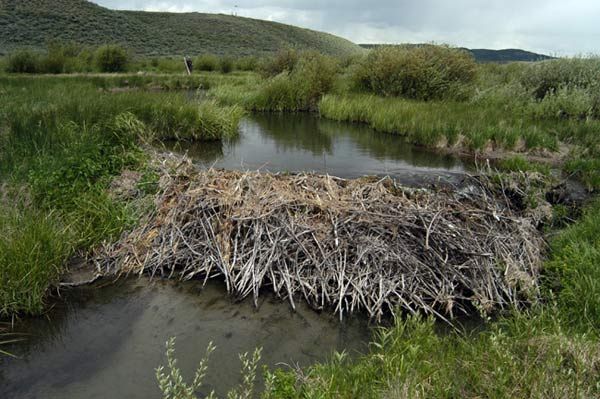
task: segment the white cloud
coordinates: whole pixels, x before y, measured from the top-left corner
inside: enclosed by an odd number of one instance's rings
[[[594,53],[600,50],[600,2],[595,0],[377,0],[369,2],[362,0],[334,0],[328,1],[306,0],[138,0],[96,0],[100,4],[111,8],[179,12],[188,11],[234,13],[243,16],[277,21],[329,32],[345,37],[356,42],[389,43],[412,42],[440,42],[474,48],[524,48],[530,50],[556,54]]]

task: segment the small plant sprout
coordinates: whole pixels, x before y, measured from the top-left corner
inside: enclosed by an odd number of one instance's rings
[[[177,365],[177,360],[175,357],[175,343],[176,339],[173,337],[166,342],[166,347],[167,367],[161,366],[156,369],[156,377],[164,399],[197,399],[196,393],[202,385],[203,380],[206,374],[208,367],[208,361],[212,353],[216,348],[211,341],[208,345],[205,355],[200,362],[195,373],[194,379],[191,385],[187,385],[184,381],[180,370]],[[214,398],[214,392],[212,392],[205,398]]]
[[[209,343],[204,356],[201,360],[196,370],[192,384],[188,385],[184,380],[180,369],[177,365],[177,360],[175,356],[175,338],[173,337],[166,342],[166,349],[167,365],[156,368],[156,376],[159,387],[163,395],[163,399],[196,399],[200,398],[196,394],[202,385],[208,369],[208,363],[210,356],[216,348],[212,342]],[[238,387],[228,392],[227,399],[252,399],[254,391],[258,364],[261,359],[262,348],[256,348],[251,357],[247,352],[239,356],[242,363],[242,372],[241,370],[242,382]],[[212,390],[208,396],[203,397],[203,399],[214,399],[217,397]]]

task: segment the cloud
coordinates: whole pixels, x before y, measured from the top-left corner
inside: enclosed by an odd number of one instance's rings
[[[359,43],[439,42],[474,48],[521,48],[555,54],[593,53],[600,51],[600,3],[596,0],[448,0],[383,0],[368,2],[361,0],[331,1],[299,0],[97,0],[99,4],[111,8],[179,12],[199,12],[234,13],[243,16],[277,21],[328,32],[342,36]]]

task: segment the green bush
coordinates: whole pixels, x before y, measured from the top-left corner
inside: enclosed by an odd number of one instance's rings
[[[34,73],[38,72],[39,66],[39,58],[38,54],[28,50],[19,50],[9,55],[6,66],[6,71],[9,73]]]
[[[325,56],[315,52],[306,52],[302,54],[291,72],[286,71],[272,78],[260,89],[252,108],[265,111],[301,111],[316,110],[322,97],[331,90],[338,68],[336,61],[330,57]]]
[[[74,43],[65,43],[54,41],[48,43],[46,54],[39,54],[26,50],[17,51],[8,58],[6,66],[7,71],[13,73],[40,73],[57,74],[77,72],[88,72],[93,70],[94,56],[92,50]]]
[[[57,74],[73,72],[76,68],[76,60],[81,51],[78,45],[71,43],[50,42],[47,47],[47,52],[46,56],[42,58],[41,62],[40,71],[46,73]]]
[[[264,77],[273,77],[282,73],[285,71],[292,72],[300,57],[299,53],[295,49],[291,49],[282,49],[277,52],[275,56],[264,60],[259,69],[261,73]]]
[[[240,71],[256,71],[258,68],[259,64],[259,60],[257,57],[253,56],[249,56],[245,57],[242,57],[237,59],[235,63],[235,68]]]
[[[114,73],[115,72],[125,72],[129,59],[128,55],[125,49],[117,45],[106,45],[98,48],[95,55],[97,68],[102,72]]]
[[[465,89],[475,81],[477,66],[471,55],[465,51],[444,46],[424,45],[422,46],[385,46],[373,50],[353,73],[353,80],[356,87],[368,91],[385,96],[398,96],[415,99],[426,100],[454,97],[465,97]]]
[[[531,115],[539,119],[583,119],[600,117],[599,100],[598,94],[591,90],[574,86],[563,86],[554,91],[546,94],[544,98],[539,101],[532,104],[530,108]]]
[[[221,73],[227,74],[233,71],[234,66],[234,62],[232,58],[228,57],[222,57],[219,63],[219,69]]]
[[[537,99],[543,99],[546,95],[554,93],[564,87],[573,87],[587,89],[595,88],[597,91],[600,80],[600,59],[596,58],[571,58],[546,61],[532,64],[522,72],[521,81],[524,86],[531,90],[534,95]]]
[[[196,58],[194,68],[200,71],[214,71],[218,69],[219,65],[219,60],[217,56],[210,54],[203,54]]]

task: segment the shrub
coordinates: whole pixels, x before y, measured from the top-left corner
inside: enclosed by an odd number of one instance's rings
[[[35,53],[28,50],[20,50],[11,54],[8,58],[6,67],[6,71],[10,73],[34,73],[38,72],[39,66],[39,56]]]
[[[257,57],[251,56],[247,56],[249,57],[242,57],[236,60],[235,65],[236,69],[242,71],[256,71],[258,68],[259,63],[259,59]]]
[[[385,96],[398,96],[415,99],[426,100],[454,97],[460,92],[460,97],[465,97],[464,91],[475,79],[477,66],[472,56],[463,50],[451,48],[446,46],[425,45],[423,46],[385,46],[373,50],[353,73],[353,80],[356,87]]]
[[[292,72],[300,57],[298,52],[293,49],[282,49],[277,52],[277,54],[271,58],[265,60],[260,67],[261,74],[265,77],[272,77],[280,74],[285,71]]]
[[[95,58],[98,69],[102,72],[112,73],[125,71],[128,63],[128,55],[125,49],[117,45],[106,45],[100,47],[97,49]]]
[[[200,71],[214,71],[218,69],[219,63],[219,59],[215,55],[209,54],[203,54],[196,58],[195,63],[195,68]]]
[[[58,74],[70,72],[74,70],[76,62],[76,58],[79,54],[80,50],[76,44],[70,43],[65,44],[58,42],[49,42],[47,48],[47,54],[41,61],[40,70],[45,73]]]
[[[198,399],[197,392],[201,390],[203,384],[203,380],[207,373],[209,358],[216,348],[212,343],[209,343],[204,356],[200,361],[191,384],[185,382],[181,370],[178,366],[174,348],[175,342],[175,338],[170,338],[166,344],[166,351],[167,365],[158,367],[155,374],[163,399]],[[238,356],[242,364],[242,381],[239,386],[231,390],[227,394],[227,398],[234,399],[247,399],[255,397],[254,392],[258,365],[261,359],[262,348],[256,348],[252,355],[245,353]],[[215,394],[212,390],[208,396],[201,396],[204,398],[216,398]]]
[[[595,96],[588,90],[582,88],[571,86],[565,86],[546,94],[545,97],[538,102],[534,102],[530,108],[532,115],[539,119],[586,119],[600,116],[598,113],[597,96]]]
[[[271,79],[267,83],[260,91],[255,104],[255,108],[261,110],[286,111],[297,111],[316,110],[321,97],[331,90],[338,68],[336,61],[330,57],[322,55],[316,52],[306,52],[302,54],[291,72],[285,71]]]
[[[332,58],[315,52],[308,52],[302,54],[291,76],[294,83],[302,93],[303,102],[307,108],[314,109],[324,94],[328,93],[331,90],[338,68],[336,61]]]
[[[586,89],[597,87],[600,77],[600,59],[596,58],[572,58],[546,61],[532,64],[522,73],[521,80],[522,84],[533,92],[534,96],[538,99],[543,99],[546,95],[557,92],[560,88],[568,86]]]
[[[220,61],[219,65],[219,69],[221,73],[227,74],[233,71],[234,63],[233,59],[229,57],[223,57]]]

